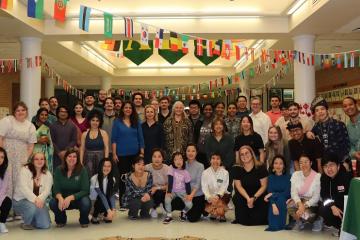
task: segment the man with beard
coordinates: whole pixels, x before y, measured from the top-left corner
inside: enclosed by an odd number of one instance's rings
[[[347,130],[349,135],[350,145],[350,157],[357,160],[359,163],[360,159],[360,114],[359,110],[357,106],[357,101],[353,98],[348,96],[344,98],[343,103],[343,109],[345,113],[350,119],[347,124]]]

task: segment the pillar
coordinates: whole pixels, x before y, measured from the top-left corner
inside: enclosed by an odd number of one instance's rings
[[[41,56],[41,45],[42,41],[40,38],[30,37],[24,37],[20,39],[21,43],[21,58],[23,59],[23,63],[20,70],[20,100],[26,103],[28,107],[28,117],[29,119],[36,114],[38,107],[38,101],[41,96],[41,67],[35,67],[35,56]],[[27,67],[27,62],[26,58],[32,58],[32,63],[33,67]]]
[[[250,92],[249,79],[247,78],[244,79],[241,79],[239,82],[239,87],[241,90],[240,96],[241,95],[246,96],[246,97],[248,101],[247,106],[249,110],[250,104]]]
[[[315,87],[315,66],[308,66],[307,64],[299,63],[296,59],[294,62],[294,93],[295,101],[303,106],[307,103],[310,108],[310,105],[315,96],[316,92]],[[310,53],[314,52],[315,36],[313,35],[301,35],[293,38],[294,44],[294,50],[306,53]]]
[[[49,98],[55,95],[55,79],[53,78],[49,77],[45,79],[45,95],[48,99]]]
[[[106,91],[108,94],[109,96],[109,89],[111,89],[111,77],[103,77],[101,80],[101,89],[107,90]]]

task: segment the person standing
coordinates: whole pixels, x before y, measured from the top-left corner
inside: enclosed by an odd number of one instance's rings
[[[8,159],[6,152],[4,148],[0,147],[0,233],[5,233],[9,232],[5,224],[11,208],[12,206],[12,199],[11,201],[12,193],[11,185],[12,183],[12,178],[11,174],[12,174],[11,166]]]
[[[98,102],[96,103],[96,107],[100,108],[104,110],[105,102],[105,101],[107,97],[107,91],[103,89],[100,89],[98,93]]]
[[[84,114],[85,118],[89,112],[95,109],[101,112],[103,112],[103,109],[95,106],[95,98],[93,93],[91,92],[86,92],[85,95],[85,103]]]
[[[241,119],[236,116],[236,104],[234,103],[230,103],[229,105],[228,103],[227,114],[227,118],[226,116],[225,121],[227,128],[228,132],[235,142],[235,138],[240,134],[240,127]]]
[[[50,107],[48,98],[40,98],[39,101],[39,108],[44,108],[48,110],[49,111],[50,111]],[[50,114],[47,119],[46,124],[49,126],[50,125],[57,120],[56,116],[55,116],[51,114]],[[31,122],[35,122],[36,120],[36,115],[32,117]]]
[[[114,110],[117,116],[118,114],[119,116],[119,112],[120,113],[123,102],[121,98],[119,96],[115,96],[114,99]]]
[[[144,141],[142,129],[133,103],[127,100],[122,106],[119,117],[115,120],[113,125],[111,143],[112,141],[112,147],[113,159],[115,163],[117,163],[120,177],[125,176],[126,173],[130,172],[132,164],[134,160],[139,154],[144,156]],[[119,199],[121,205],[121,199],[125,192],[125,183],[121,181],[119,183]]]
[[[267,115],[270,117],[272,125],[275,125],[276,121],[282,116],[280,108],[281,101],[280,97],[276,95],[277,96],[271,96],[270,101],[271,106],[271,110],[267,112]]]
[[[145,120],[144,103],[144,97],[141,92],[137,92],[132,95],[132,101],[135,107],[135,110],[138,115],[138,119],[140,123],[143,123]]]
[[[286,139],[287,133],[287,128],[286,130],[287,125],[286,125],[288,120],[290,119],[288,108],[288,105],[285,103],[281,103],[280,107],[281,113],[281,117],[275,122],[274,126],[279,126],[282,132],[283,137],[288,141],[287,137]]]
[[[251,102],[251,106],[252,112],[249,116],[252,118],[253,122],[254,131],[258,133],[261,137],[263,141],[263,144],[266,144],[268,140],[268,131],[269,129],[272,125],[270,117],[261,110],[261,99],[258,97],[254,97]]]
[[[115,121],[116,117],[116,113],[114,110],[114,101],[111,97],[107,97],[109,98],[106,98],[104,104],[105,102],[104,108],[105,110],[103,116],[103,120],[102,129],[107,133],[109,141],[108,146],[109,144],[109,158],[112,159],[112,154],[111,141],[113,122]]]
[[[350,152],[349,154],[351,158],[356,159],[359,163],[360,161],[360,112],[357,106],[357,101],[353,98],[348,96],[344,98],[343,103],[343,109],[345,113],[350,119],[347,124],[347,131],[349,135],[350,145]]]
[[[214,106],[214,108],[215,112],[214,110],[215,116],[216,118],[220,118],[224,119],[225,117],[225,103],[223,102],[216,102]]]
[[[81,135],[81,134],[89,129],[89,123],[85,117],[84,107],[82,103],[80,101],[76,103],[73,109],[73,115],[71,118],[72,122],[77,126],[80,131],[80,137]]]
[[[58,101],[56,97],[54,96],[53,96],[49,98],[49,106],[50,104],[49,114],[50,114],[56,117],[56,110],[57,110],[59,103],[58,105]]]
[[[180,101],[174,102],[173,109],[171,115],[164,123],[163,127],[165,139],[165,146],[168,162],[174,152],[178,151],[185,155],[187,145],[193,141],[193,129],[191,121],[187,118],[186,118],[184,110],[184,104]]]
[[[148,105],[146,106],[145,107],[145,121],[146,122],[142,123],[142,128],[145,146],[144,152],[144,156],[145,164],[149,164],[151,162],[152,154],[152,150],[155,148],[161,148],[164,144],[163,129],[162,125],[157,122],[157,115],[155,107],[152,105]]]
[[[246,115],[247,117],[251,112],[248,110],[247,105],[247,97],[243,95],[239,95],[241,96],[238,96],[236,101],[237,111],[236,116],[239,118],[241,118]]]
[[[170,104],[170,100],[169,97],[165,96],[164,96],[160,98],[160,107],[158,115],[158,120],[161,125],[163,125],[163,124],[168,117],[170,117],[171,113],[169,108]]]
[[[190,112],[189,116],[189,120],[191,121],[193,128],[194,132],[193,136],[194,138],[193,142],[197,143],[199,138],[200,130],[202,123],[203,120],[201,114],[200,115],[201,109],[201,105],[199,101],[197,100],[191,100],[189,103],[189,112]]]
[[[213,107],[211,103],[205,103],[203,107],[203,121],[201,126],[198,140],[197,145],[198,152],[197,156],[197,160],[204,165],[204,168],[207,168],[209,165],[209,159],[207,158],[205,146],[205,141],[207,137],[211,134],[212,130],[211,125],[212,125],[213,117]]]
[[[11,183],[12,188],[11,191],[11,197],[12,197],[17,187],[15,184],[20,173],[20,171],[24,164],[26,164],[29,158],[33,152],[34,145],[37,141],[36,135],[36,131],[35,127],[31,122],[27,120],[28,113],[28,109],[25,103],[19,102],[14,105],[13,110],[13,115],[7,116],[0,120],[0,147],[2,147],[6,150],[9,161],[12,167],[12,171],[11,174],[12,178]]]
[[[57,166],[61,165],[62,161],[64,161],[64,156],[67,148],[71,148],[76,147],[77,143],[77,138],[78,132],[77,128],[69,118],[69,112],[67,106],[61,106],[57,108],[57,116],[58,120],[50,126],[50,132],[54,148],[54,156],[53,169],[56,169]]]

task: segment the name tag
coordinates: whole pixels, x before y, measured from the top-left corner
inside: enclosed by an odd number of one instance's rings
[[[339,192],[344,192],[345,191],[345,187],[343,186],[338,186],[337,189]]]
[[[223,183],[223,180],[221,179],[217,179],[217,183]]]

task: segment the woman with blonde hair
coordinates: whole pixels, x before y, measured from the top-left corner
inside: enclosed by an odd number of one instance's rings
[[[289,173],[290,169],[290,154],[287,142],[283,137],[281,129],[279,126],[273,126],[269,128],[268,133],[268,141],[265,146],[265,151],[266,155],[264,165],[265,163],[268,169],[272,164],[272,160],[273,160],[275,156],[279,155],[283,156],[286,164],[286,173]]]
[[[171,114],[171,116],[165,121],[163,126],[165,143],[165,148],[167,156],[168,162],[174,152],[179,151],[184,155],[185,155],[187,145],[193,142],[193,127],[191,122],[185,115],[184,109],[185,107],[181,100],[174,103]]]
[[[144,109],[145,117],[145,121],[142,125],[142,129],[145,146],[144,151],[144,156],[145,164],[147,164],[151,163],[152,155],[152,150],[155,148],[162,148],[163,144],[163,130],[162,126],[158,121],[158,116],[156,108],[154,105],[146,105]]]
[[[235,188],[235,194],[233,198],[233,202],[235,207],[235,219],[232,223],[252,226],[255,225],[263,225],[267,224],[267,204],[264,200],[266,193],[268,178],[267,180],[268,173],[264,164],[256,159],[254,152],[250,146],[246,145],[239,148],[239,163],[233,169],[233,176]]]

